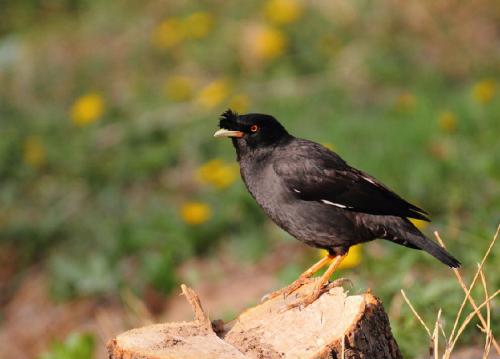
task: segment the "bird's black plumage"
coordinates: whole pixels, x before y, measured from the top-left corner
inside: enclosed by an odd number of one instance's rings
[[[460,263],[435,242],[425,237],[407,218],[413,218],[429,221],[428,214],[420,208],[406,201],[374,178],[365,173],[350,166],[335,153],[319,144],[292,136],[285,129],[274,117],[262,114],[239,115],[229,110],[221,116],[220,129],[215,135],[231,137],[236,150],[242,177],[249,191],[258,203],[274,222],[293,236],[311,246],[327,249],[330,253],[338,255],[346,253],[350,246],[378,238],[385,239],[407,247],[426,251],[450,267],[459,267]]]

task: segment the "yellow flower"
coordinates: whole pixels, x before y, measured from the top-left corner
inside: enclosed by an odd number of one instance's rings
[[[229,164],[219,159],[214,159],[209,161],[204,164],[198,169],[197,174],[198,179],[203,183],[210,184],[217,188],[222,189],[226,188],[232,184],[236,179],[238,175],[238,165],[233,163]]]
[[[285,52],[288,43],[286,36],[279,30],[266,25],[258,25],[250,27],[246,35],[247,35],[243,44],[242,51],[243,57],[247,57],[245,61],[266,61],[274,59],[280,56]]]
[[[267,19],[272,22],[278,24],[284,24],[293,22],[297,20],[302,15],[303,9],[302,4],[295,0],[268,0],[264,7],[264,13]]]
[[[79,126],[84,126],[92,123],[98,120],[102,115],[104,111],[104,102],[102,98],[99,94],[95,93],[89,93],[78,98],[73,104],[70,112],[73,123]]]
[[[348,269],[353,268],[357,266],[361,263],[362,258],[362,254],[361,245],[359,244],[351,247],[346,258],[345,257],[338,268],[341,269]],[[322,257],[323,257],[329,253],[325,250],[320,250],[319,254],[321,258]]]
[[[230,86],[228,81],[223,79],[219,79],[212,82],[202,89],[198,95],[197,102],[201,105],[207,108],[212,108],[218,105],[227,98],[230,90]]]
[[[202,224],[209,220],[212,216],[212,210],[210,206],[205,203],[201,202],[188,202],[183,204],[181,210],[181,216],[185,223],[192,225],[197,225]]]
[[[192,38],[199,39],[205,37],[209,33],[213,26],[213,17],[210,13],[206,12],[195,12],[185,18],[184,22],[185,32],[187,36]]]
[[[474,85],[472,89],[472,93],[473,99],[479,103],[485,104],[491,101],[494,96],[496,92],[496,82],[492,79],[485,79],[478,82]]]
[[[170,18],[163,21],[153,30],[151,40],[154,46],[160,49],[164,49],[171,48],[177,45],[183,41],[186,37],[184,24],[182,20],[175,18]]]
[[[287,40],[284,34],[280,31],[276,29],[269,27],[263,27],[258,32],[256,38],[255,49],[257,56],[263,59],[273,59],[282,55],[287,45]]]
[[[410,92],[406,91],[404,92],[403,92],[396,98],[395,105],[396,110],[401,111],[410,111],[414,109],[416,104],[416,96]]]
[[[193,95],[193,79],[189,77],[185,76],[173,76],[166,81],[164,89],[165,93],[168,99],[178,102],[185,101],[191,99]]]
[[[321,144],[328,149],[332,151],[335,151],[336,147],[332,144],[328,142],[326,143]]]
[[[24,162],[34,168],[38,168],[42,166],[45,162],[46,158],[46,152],[40,137],[36,136],[28,136],[24,141],[24,145],[23,158]]]
[[[409,218],[411,219],[409,219],[412,224],[420,230],[423,230],[428,227],[429,223],[429,222],[417,219]]]
[[[439,126],[443,131],[451,133],[456,131],[457,125],[457,119],[455,115],[451,112],[450,111],[446,111],[444,112],[443,112],[439,115],[438,120]]]
[[[247,95],[241,94],[237,94],[239,95],[235,95],[230,99],[229,104],[229,108],[230,108],[239,113],[245,113],[247,110],[249,106],[250,101]]]

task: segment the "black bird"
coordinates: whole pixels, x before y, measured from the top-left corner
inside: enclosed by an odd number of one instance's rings
[[[316,285],[314,291],[293,306],[310,304],[319,297],[330,277],[353,245],[380,238],[414,249],[424,250],[448,266],[454,268],[459,267],[461,263],[435,242],[426,238],[407,218],[429,221],[427,212],[403,199],[373,177],[350,166],[335,153],[317,143],[291,136],[275,118],[269,115],[253,113],[241,115],[229,110],[221,115],[219,128],[213,137],[230,137],[235,148],[242,178],[247,188],[256,201],[276,224],[299,240],[311,246],[328,250],[328,255],[306,271],[294,282],[282,290],[270,294],[270,298],[283,293],[287,295],[297,289],[322,267],[331,262],[328,268]]]

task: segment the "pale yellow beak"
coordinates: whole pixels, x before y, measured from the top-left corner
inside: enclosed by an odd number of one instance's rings
[[[240,131],[234,131],[223,129],[219,129],[219,130],[215,132],[213,136],[216,138],[227,137],[232,137],[239,138],[243,137],[244,133]]]

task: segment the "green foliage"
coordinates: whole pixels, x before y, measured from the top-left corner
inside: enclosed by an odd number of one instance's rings
[[[92,359],[95,346],[95,338],[90,334],[72,333],[62,342],[57,341],[53,343],[49,351],[39,356],[38,359]]]

